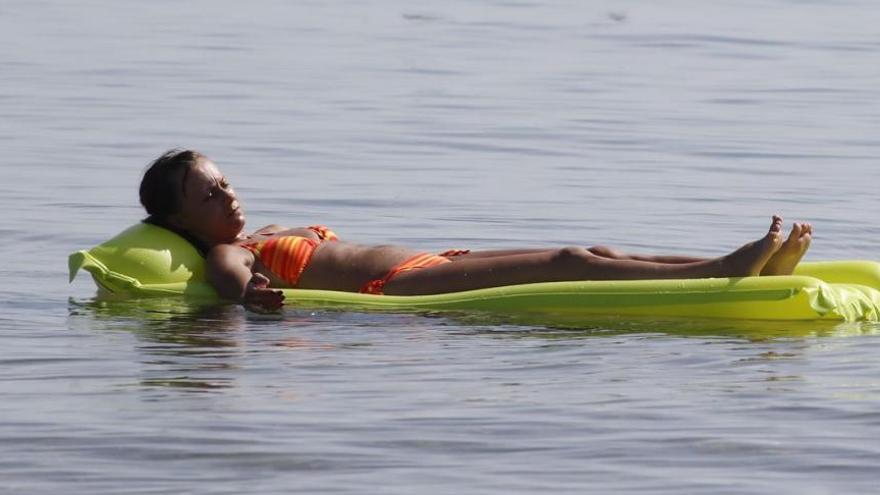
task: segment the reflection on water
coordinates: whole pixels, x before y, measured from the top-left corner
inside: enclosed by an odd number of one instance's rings
[[[514,316],[482,315],[461,315],[457,320],[470,325],[485,325],[490,327],[489,332],[508,332],[514,335],[523,333],[523,328],[510,329],[501,325],[515,325],[527,328],[524,333],[545,338],[557,338],[598,337],[614,335],[641,334],[667,335],[682,337],[700,337],[740,338],[753,341],[858,335],[878,335],[878,323],[862,322],[845,323],[832,321],[789,321],[737,320],[688,318],[629,317],[572,317],[568,315],[554,315],[531,314]]]
[[[234,307],[226,305],[208,305],[189,302],[181,299],[127,300],[97,298],[81,301],[71,298],[68,303],[70,328],[77,328],[84,324],[92,331],[128,332],[136,338],[136,350],[140,356],[144,376],[139,383],[145,387],[169,387],[195,391],[234,387],[234,377],[240,368],[236,361],[242,351],[241,333],[244,315]]]
[[[150,344],[148,348],[174,353],[176,351],[187,354],[199,354],[215,348],[238,347],[235,334],[243,329],[244,316],[239,308],[229,305],[199,303],[179,298],[129,299],[96,297],[88,300],[69,299],[68,308],[73,327],[77,318],[85,319],[90,323],[107,323],[106,329],[130,331],[146,343]]]
[[[550,313],[530,313],[510,314],[471,312],[466,313],[423,311],[408,313],[439,322],[447,321],[473,328],[475,333],[487,332],[502,335],[568,339],[633,334],[652,334],[685,337],[707,337],[740,338],[754,341],[793,338],[876,335],[880,332],[880,324],[869,322],[841,322],[825,320],[805,321],[788,321],[658,317],[580,316]],[[115,329],[127,329],[119,324],[126,319],[132,323],[128,330],[150,345],[142,347],[150,352],[188,355],[215,354],[214,348],[237,347],[241,346],[240,333],[252,322],[295,324],[303,310],[288,310],[273,314],[260,314],[249,312],[235,305],[200,302],[178,298],[161,298],[134,300],[110,296],[80,301],[70,298],[69,303],[70,318],[86,316],[105,321]],[[293,339],[279,344],[294,348],[309,347],[309,343]],[[324,310],[324,314],[345,314],[356,318],[359,312]],[[393,314],[380,312],[363,314]]]

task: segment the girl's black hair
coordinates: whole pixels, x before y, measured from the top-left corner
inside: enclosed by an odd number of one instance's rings
[[[207,252],[207,247],[189,234],[174,227],[168,220],[169,216],[180,211],[181,200],[188,175],[191,169],[198,164],[199,160],[208,158],[195,150],[173,149],[164,153],[150,164],[145,172],[141,182],[139,191],[140,201],[149,216],[143,222],[165,228],[183,237],[192,244],[203,257]]]

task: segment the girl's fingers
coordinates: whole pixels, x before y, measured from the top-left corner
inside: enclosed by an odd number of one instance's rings
[[[270,282],[268,278],[262,274],[258,273],[254,273],[250,281],[251,284],[258,288],[264,288],[268,287],[269,282]]]
[[[246,305],[250,308],[258,311],[259,309],[272,311],[280,309],[283,306],[284,296],[282,292],[278,290],[259,288],[253,288],[249,293],[247,297]]]
[[[274,307],[279,307],[283,304],[284,296],[282,292],[277,290],[263,289],[257,289],[255,292],[261,302],[262,302],[266,305]]]

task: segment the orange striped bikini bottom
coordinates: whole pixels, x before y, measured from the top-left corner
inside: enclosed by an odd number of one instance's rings
[[[387,283],[396,276],[403,272],[418,269],[427,268],[451,262],[450,257],[467,254],[470,250],[449,250],[438,255],[427,253],[418,254],[405,260],[392,268],[383,278],[370,281],[361,288],[359,292],[368,294],[381,295],[384,293],[384,288]]]

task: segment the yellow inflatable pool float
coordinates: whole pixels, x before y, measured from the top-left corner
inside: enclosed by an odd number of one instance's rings
[[[880,321],[880,263],[868,261],[803,262],[792,276],[663,280],[551,282],[499,287],[444,294],[416,296],[381,296],[344,292],[284,288],[286,305],[291,307],[387,311],[475,311],[508,314],[549,314],[571,317],[607,316],[645,316],[780,320]],[[163,228],[141,222],[91,250],[74,252],[69,258],[70,281],[81,268],[88,271],[102,291],[136,297],[160,297],[177,296],[218,301],[217,293],[205,280],[205,262],[195,249],[181,237]]]

